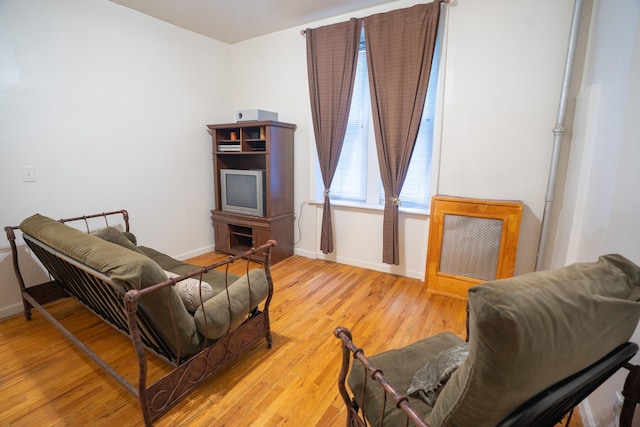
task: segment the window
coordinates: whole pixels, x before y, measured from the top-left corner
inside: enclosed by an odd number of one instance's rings
[[[362,34],[350,114],[344,142],[340,158],[330,191],[331,200],[384,206],[384,193],[380,177],[371,112],[366,56],[366,47]],[[401,207],[428,210],[431,197],[431,161],[433,144],[434,118],[436,103],[436,87],[439,58],[439,46],[436,42],[426,101],[419,131],[409,167],[408,173],[400,195]]]
[[[376,175],[369,177],[367,173],[373,169],[374,174],[379,170],[376,163],[372,169],[370,163],[376,158],[373,126],[371,119],[371,108],[367,70],[366,55],[363,36],[362,35],[360,46],[350,113],[344,142],[337,168],[331,185],[330,194],[330,199],[365,203],[368,201],[367,192],[367,182],[376,179]],[[381,187],[381,182],[378,173],[377,182]],[[369,156],[372,152],[374,156]]]

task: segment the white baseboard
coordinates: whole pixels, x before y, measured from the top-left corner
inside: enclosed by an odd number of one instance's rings
[[[581,422],[583,427],[598,427],[596,424],[592,414],[591,409],[589,405],[588,400],[585,400],[579,404],[577,408],[580,416]]]
[[[424,271],[415,271],[403,269],[402,267],[381,263],[375,263],[344,257],[316,253],[312,253],[308,258],[321,259],[353,266],[385,273],[393,274],[409,278],[424,280],[423,279]]]
[[[0,319],[3,319],[15,316],[23,312],[24,308],[22,303],[17,303],[12,305],[4,306],[0,306]]]
[[[313,251],[304,250],[300,249],[294,249],[294,253],[295,255],[299,255],[307,258],[316,259],[317,257],[315,252]]]
[[[215,246],[213,245],[210,245],[203,247],[177,255],[172,255],[173,258],[183,261],[184,260],[198,256],[206,253],[214,251]]]

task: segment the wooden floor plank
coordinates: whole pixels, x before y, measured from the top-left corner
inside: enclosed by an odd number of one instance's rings
[[[324,426],[345,425],[345,409],[336,386],[341,357],[339,342],[332,333],[338,325],[351,328],[355,342],[369,354],[405,345],[447,329],[464,338],[466,310],[464,301],[426,293],[421,281],[340,264],[294,256],[272,267],[275,290],[270,313],[273,335],[273,349],[267,349],[265,343],[260,343],[239,358],[221,374],[197,389],[156,423],[157,426]],[[97,367],[36,311],[31,322],[19,316],[0,322],[0,426],[13,426],[119,426],[142,425],[142,418],[137,401]],[[70,299],[48,305],[52,314],[126,378],[135,383],[137,379],[137,365],[130,339],[102,322],[74,301]],[[149,367],[151,381],[171,369],[164,361],[151,355]],[[191,260],[194,265],[208,265],[224,257],[216,254],[207,254]],[[240,263],[232,265],[232,271],[242,274],[246,265]],[[580,426],[578,419],[571,426]]]

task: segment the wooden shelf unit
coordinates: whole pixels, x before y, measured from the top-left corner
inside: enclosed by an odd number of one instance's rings
[[[222,253],[235,254],[242,252],[251,247],[263,244],[266,240],[273,239],[279,244],[272,250],[272,263],[277,263],[293,254],[294,207],[293,203],[294,191],[293,183],[294,173],[294,132],[297,125],[273,121],[254,121],[207,125],[212,137],[214,191],[215,195],[215,209],[211,210],[211,215],[215,237],[215,250]],[[220,173],[222,169],[265,170],[264,216],[256,216],[226,211],[222,210],[222,192],[220,186]]]

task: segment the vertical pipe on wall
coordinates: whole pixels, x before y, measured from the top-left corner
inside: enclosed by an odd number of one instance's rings
[[[566,57],[561,91],[557,116],[556,125],[553,130],[554,137],[553,142],[553,149],[546,192],[544,209],[541,226],[535,269],[537,271],[542,269],[545,251],[548,239],[551,210],[553,205],[562,140],[565,130],[564,126],[569,92],[579,30],[580,22],[583,6],[583,0],[575,0],[569,37],[569,42]]]

